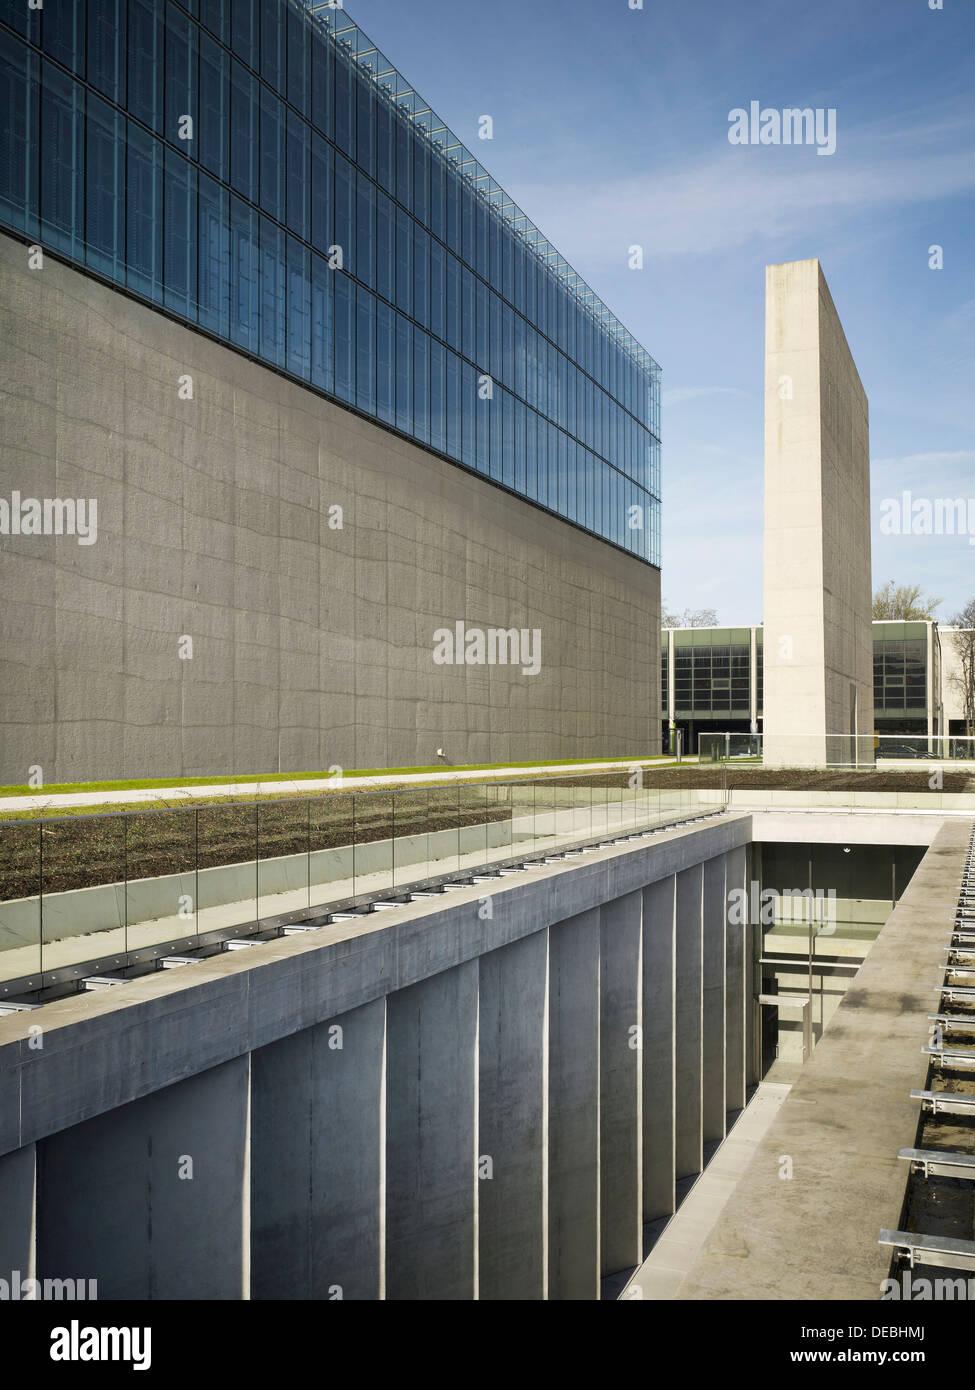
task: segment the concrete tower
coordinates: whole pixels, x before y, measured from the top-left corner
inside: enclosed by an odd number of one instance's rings
[[[764,618],[764,739],[766,764],[817,765],[873,761],[873,709],[871,619],[870,496],[867,400],[819,262],[813,259],[769,266],[766,272]]]

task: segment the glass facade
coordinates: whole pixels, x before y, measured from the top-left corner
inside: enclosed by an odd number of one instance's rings
[[[749,715],[749,629],[701,629],[669,630],[674,649],[674,717],[696,720],[737,720]],[[927,718],[928,639],[926,622],[874,622],[873,627],[874,720],[889,729],[891,721],[913,725]],[[763,706],[763,629],[756,628],[757,714],[761,717]],[[664,631],[661,659],[661,707],[666,717],[668,706],[668,630]],[[937,658],[934,679],[938,680]]]
[[[926,624],[921,622],[885,622],[875,625],[873,653],[875,719],[885,719],[924,716],[927,705],[927,643]]]
[[[730,719],[748,718],[750,707],[750,629],[699,629],[674,631],[674,685],[675,711],[680,715],[706,719],[723,715]],[[667,709],[666,686],[666,670],[664,670],[663,709]]]
[[[660,564],[659,368],[342,10],[285,0],[75,0],[68,4],[5,6],[0,19],[0,92],[4,129],[0,169],[0,224],[650,563]]]

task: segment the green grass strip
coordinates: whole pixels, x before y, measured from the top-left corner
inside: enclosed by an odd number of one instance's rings
[[[119,791],[198,786],[213,786],[256,783],[291,782],[306,780],[334,780],[335,775],[326,770],[283,774],[248,774],[232,776],[157,778],[52,784],[46,785],[39,790],[26,785],[9,785],[0,787],[0,798],[30,795],[43,796],[60,794],[109,791]],[[376,777],[435,772],[453,772],[458,774],[479,771],[504,771],[508,769],[556,766],[570,768],[608,762],[642,763],[671,761],[665,757],[615,758],[614,757],[569,760],[548,759],[529,762],[463,765],[442,764],[427,766],[343,770],[341,780],[359,777]]]

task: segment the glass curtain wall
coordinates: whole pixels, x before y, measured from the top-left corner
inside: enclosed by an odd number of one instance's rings
[[[6,138],[0,164],[0,224],[654,565],[659,564],[660,487],[659,372],[656,364],[486,174],[341,9],[311,12],[294,0],[71,0],[71,4],[7,5],[0,16],[0,93]]]

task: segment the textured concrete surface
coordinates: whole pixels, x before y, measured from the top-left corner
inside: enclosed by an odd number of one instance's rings
[[[19,1271],[22,1279],[34,1278],[35,1228],[35,1146],[31,1144],[0,1157],[0,1279],[10,1280],[14,1270]]]
[[[642,1253],[642,1022],[642,953],[643,893],[633,893],[602,908],[600,935],[600,1106],[599,1143],[601,1274],[611,1274],[636,1264]]]
[[[737,1119],[699,1178],[695,1181],[675,1214],[656,1241],[650,1254],[623,1290],[621,1300],[671,1300],[676,1297],[683,1280],[698,1258],[709,1235],[789,1091],[789,1084],[762,1082],[748,1105]]]
[[[0,496],[97,498],[97,542],[80,546],[74,536],[8,536],[0,547],[0,636],[5,656],[0,678],[0,783],[22,783],[36,764],[47,782],[127,777],[286,772],[319,768],[430,765],[441,746],[453,763],[652,753],[659,744],[659,572],[457,467],[49,258],[41,271],[28,271],[25,246],[0,237],[0,371],[4,380]],[[542,667],[533,677],[514,665],[436,665],[433,632],[460,621],[469,627],[539,629]],[[193,378],[193,400],[179,398],[179,379]],[[330,507],[342,507],[342,530],[329,527]],[[181,639],[192,638],[192,659],[180,659]]]
[[[768,1131],[716,1223],[699,1258],[689,1268],[677,1294],[682,1299],[879,1299],[891,1252],[876,1242],[881,1228],[897,1229],[907,1181],[907,1165],[896,1158],[899,1148],[913,1145],[918,1119],[918,1105],[909,1091],[923,1087],[929,1063],[920,1050],[927,1043],[933,986],[944,977],[943,947],[950,938],[961,870],[971,834],[971,822],[952,821],[942,827]],[[781,1177],[783,1155],[792,1160],[792,1178]]]
[[[251,1297],[255,1299],[374,1299],[384,1296],[383,1231],[380,1210],[385,1171],[382,1094],[385,1083],[385,1000],[377,1000],[252,1053],[251,1125],[252,1143],[250,1216],[252,1263]],[[379,1103],[363,1104],[364,1096],[376,1097]]]
[[[541,1300],[547,1296],[547,1255],[546,1218],[548,1139],[548,930],[479,957],[478,1271],[480,1300]]]
[[[746,1086],[745,1047],[747,1031],[750,1025],[752,996],[746,985],[746,936],[732,920],[732,915],[729,910],[726,915],[725,964],[726,969],[725,982],[725,1057],[726,1063],[725,1086],[725,1101],[727,1112],[737,1112],[745,1106]],[[747,890],[750,879],[750,852],[745,846],[731,851],[725,856],[726,888],[728,895],[735,891]]]
[[[387,1047],[385,1236],[387,1297],[396,1300],[455,1300],[476,1298],[477,1284],[478,1139],[477,1044],[478,962],[473,959],[392,994],[387,1002]]]
[[[726,941],[729,931],[726,890],[726,859],[722,858],[708,861],[703,870],[702,991],[702,1028],[701,1051],[702,1073],[702,1136],[704,1145],[724,1139],[726,1124],[726,994],[727,974]],[[739,927],[737,933],[740,939],[744,931]]]
[[[675,985],[676,935],[676,878],[670,877],[648,886],[644,892],[643,917],[643,1134],[642,1138],[644,1219],[651,1220],[673,1213],[675,1203],[675,1110],[676,1106],[675,1045],[676,990]]]
[[[675,1142],[676,1178],[698,1173],[702,1168],[703,1103],[702,1073],[703,997],[702,947],[703,943],[703,866],[699,864],[677,875],[675,1000],[676,1004],[675,1042],[675,1085],[676,1107]]]
[[[247,1127],[250,1058],[243,1056],[101,1115],[57,1135],[38,1148],[37,1195],[37,1266],[41,1277],[97,1279],[99,1299],[238,1299],[246,1294],[249,1279],[245,1211],[249,1158]]]
[[[589,910],[559,924],[550,933],[550,1107],[548,1194],[549,1299],[589,1300],[599,1298],[600,1258],[600,912]]]
[[[868,403],[818,260],[805,260],[766,267],[764,638],[764,755],[767,764],[873,761],[872,617]]]

